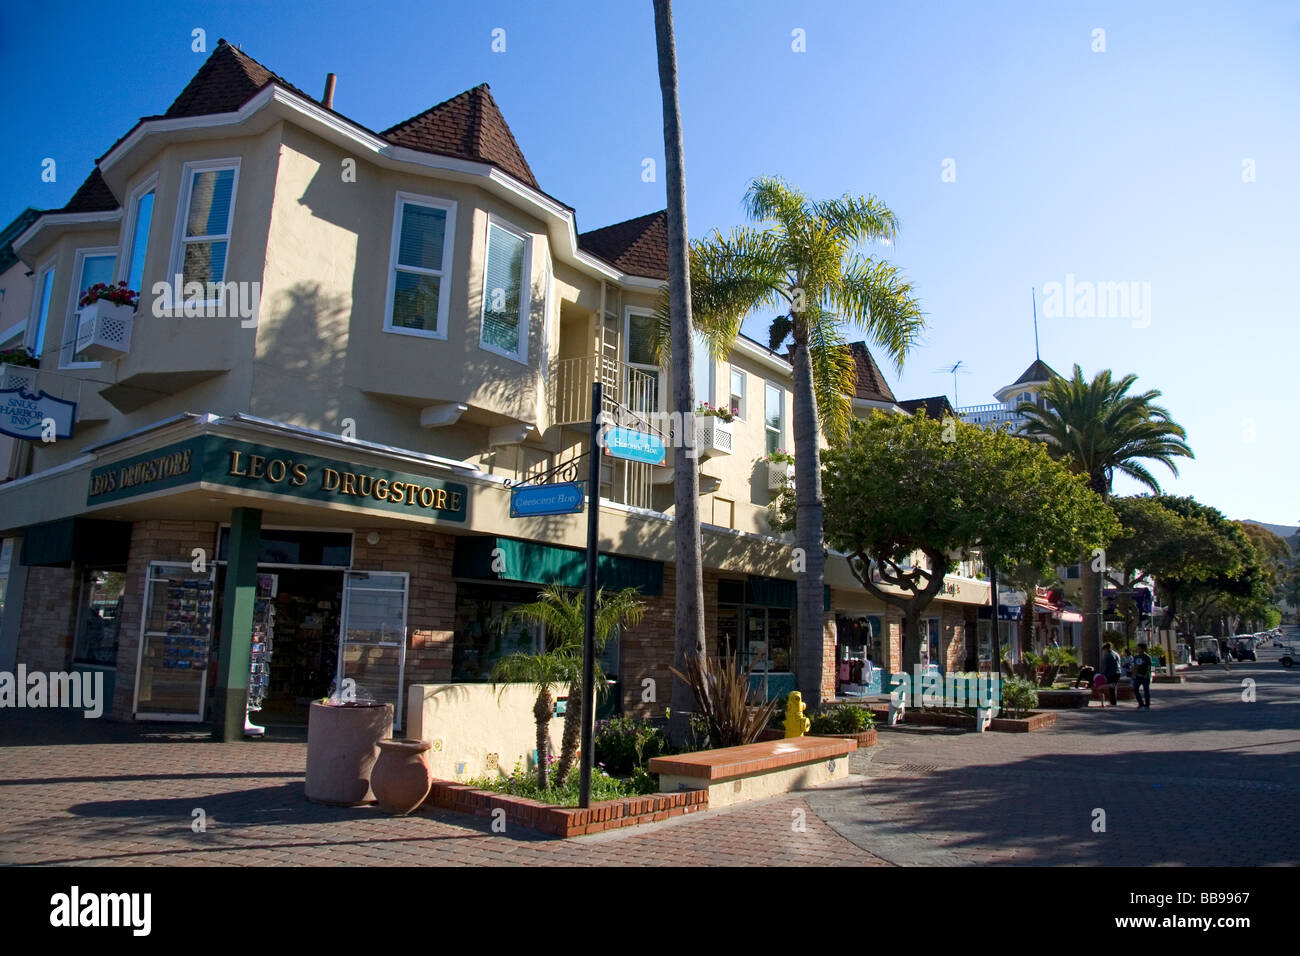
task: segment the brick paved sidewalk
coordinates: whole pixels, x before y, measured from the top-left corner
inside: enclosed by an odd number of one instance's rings
[[[394,819],[372,808],[334,808],[311,803],[304,798],[305,743],[272,740],[219,745],[173,727],[115,725],[59,715],[0,713],[0,864],[171,865],[677,865],[885,865],[878,858],[841,837],[811,812],[800,794],[671,821],[561,842],[518,828],[504,834],[491,833],[488,820],[437,811]],[[191,829],[195,809],[204,811],[206,832]],[[88,736],[104,742],[77,743]]]

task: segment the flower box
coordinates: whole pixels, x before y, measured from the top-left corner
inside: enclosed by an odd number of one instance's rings
[[[135,307],[127,305],[118,305],[106,299],[100,299],[81,310],[77,331],[76,352],[93,361],[118,359],[129,350],[132,324]]]
[[[769,461],[765,463],[768,475],[768,489],[772,491],[779,491],[788,483],[793,485],[795,470],[795,465],[784,462],[773,462]]]
[[[733,448],[733,425],[714,415],[695,415],[695,439],[697,452],[700,457],[709,457],[715,455],[731,455]]]
[[[10,364],[2,364],[0,368],[0,390],[20,389],[34,396],[37,392],[37,383],[38,369],[25,366]]]

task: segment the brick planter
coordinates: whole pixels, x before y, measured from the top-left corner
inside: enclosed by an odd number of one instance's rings
[[[662,820],[692,812],[708,809],[708,790],[693,790],[596,802],[585,810],[574,807],[560,807],[527,798],[486,791],[444,780],[435,780],[424,804],[480,816],[491,816],[495,809],[504,809],[507,823],[564,838]]]
[[[859,749],[874,746],[877,742],[877,732],[874,728],[863,732],[852,734],[814,734],[810,733],[806,736],[817,736],[856,740]],[[784,739],[784,731],[768,729],[762,732],[759,739],[766,741]]]

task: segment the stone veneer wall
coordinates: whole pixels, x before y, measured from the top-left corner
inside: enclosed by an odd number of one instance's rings
[[[76,627],[79,566],[70,568],[46,567],[30,567],[28,573],[17,642],[16,664],[25,664],[29,671],[66,672],[70,667]]]
[[[454,536],[437,531],[379,528],[379,543],[371,546],[366,540],[370,529],[357,529],[354,536],[352,570],[406,572],[410,573],[407,614],[408,642],[402,699],[404,707],[412,684],[441,683],[451,680],[456,586],[452,578],[452,563],[455,541]]]

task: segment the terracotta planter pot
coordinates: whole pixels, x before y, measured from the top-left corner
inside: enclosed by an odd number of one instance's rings
[[[392,735],[393,709],[389,703],[357,703],[328,706],[314,701],[309,710],[308,745],[305,784],[307,798],[315,802],[353,806],[375,801],[370,786],[370,776],[379,753],[379,742]]]
[[[417,739],[386,739],[379,742],[380,754],[372,771],[370,781],[378,806],[391,814],[404,815],[418,808],[428,795],[433,778],[427,755],[432,743]]]

